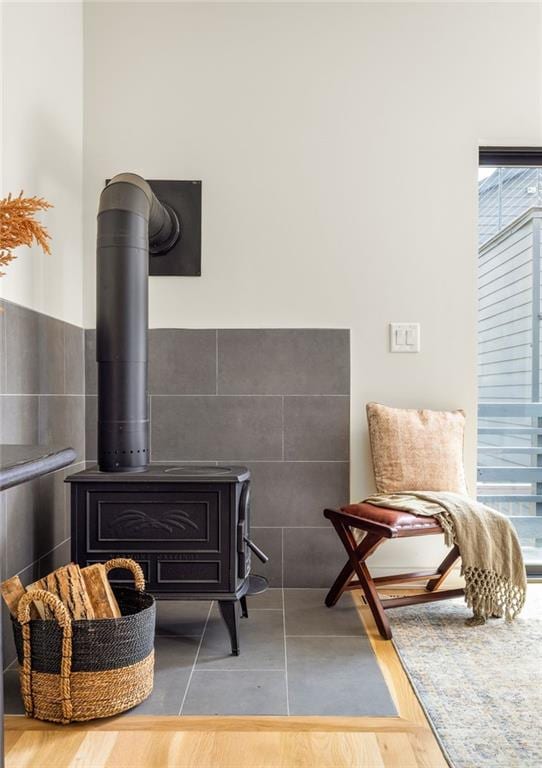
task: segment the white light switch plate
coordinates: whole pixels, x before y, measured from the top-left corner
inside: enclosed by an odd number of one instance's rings
[[[395,323],[393,322],[389,324],[390,334],[390,352],[420,352],[420,323]]]

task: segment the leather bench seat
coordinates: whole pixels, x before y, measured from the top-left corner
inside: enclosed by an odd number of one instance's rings
[[[373,505],[366,503],[358,503],[341,507],[341,511],[360,519],[360,528],[364,528],[362,523],[364,519],[369,523],[375,523],[389,529],[388,535],[391,537],[408,535],[410,531],[419,535],[422,531],[428,535],[442,533],[442,527],[435,517],[418,516],[407,512]]]

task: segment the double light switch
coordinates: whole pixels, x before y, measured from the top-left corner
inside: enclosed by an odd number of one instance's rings
[[[390,323],[390,352],[420,352],[420,323]]]

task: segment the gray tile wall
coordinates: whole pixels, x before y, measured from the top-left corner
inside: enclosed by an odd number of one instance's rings
[[[0,576],[1,580],[19,573],[24,584],[28,584],[69,560],[69,520],[68,489],[63,482],[65,475],[83,468],[85,459],[84,334],[83,329],[9,302],[0,301],[0,437],[0,443],[30,443],[71,445],[77,452],[77,463],[69,468],[0,493]],[[15,657],[8,611],[3,607],[4,664],[9,664]]]
[[[237,462],[249,465],[253,476],[253,538],[271,557],[265,568],[256,561],[255,571],[267,575],[272,586],[305,587],[328,587],[345,560],[340,545],[322,513],[323,507],[339,505],[349,499],[349,415],[350,363],[349,330],[203,330],[157,329],[149,331],[149,385],[151,400],[151,446],[153,462]],[[89,330],[85,332],[86,360],[86,461],[96,460],[96,390],[95,331]]]
[[[319,587],[330,585],[344,557],[322,513],[323,506],[335,506],[348,499],[349,393],[349,331],[343,330],[201,330],[159,329],[149,332],[152,461],[218,461],[247,463],[253,474],[253,538],[271,556],[268,566],[256,565],[256,570],[267,575],[272,586]],[[73,445],[78,454],[77,463],[69,468],[0,494],[0,579],[19,573],[25,585],[69,560],[69,496],[63,477],[96,459],[96,393],[95,334],[4,300],[0,317],[0,443],[32,443]],[[9,618],[4,614],[4,661],[9,664],[14,657]]]

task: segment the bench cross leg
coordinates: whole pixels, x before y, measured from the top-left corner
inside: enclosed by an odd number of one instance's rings
[[[438,590],[448,575],[460,556],[457,546],[453,547],[436,570],[422,571],[389,575],[373,578],[366,564],[367,558],[385,541],[392,538],[418,535],[442,534],[442,530],[434,523],[429,532],[421,529],[417,522],[407,530],[402,530],[381,524],[377,521],[357,518],[348,512],[328,509],[324,514],[330,520],[348,555],[348,559],[326,596],[325,603],[328,607],[334,606],[345,591],[360,588],[363,592],[380,634],[385,639],[392,639],[392,631],[385,612],[389,608],[417,604],[456,597],[465,594],[463,589]],[[377,591],[377,584],[400,584],[406,581],[426,581],[425,593],[385,599],[381,599]],[[353,528],[364,531],[365,537],[358,543],[352,531]]]
[[[332,516],[331,521],[341,540],[349,558],[327,596],[325,601],[329,608],[335,604],[341,595],[348,587],[353,574],[358,575],[358,584],[363,591],[380,633],[386,639],[391,639],[392,631],[381,601],[376,590],[373,579],[365,563],[365,559],[383,542],[384,538],[375,534],[367,533],[362,542],[358,545],[350,528],[340,519]]]

